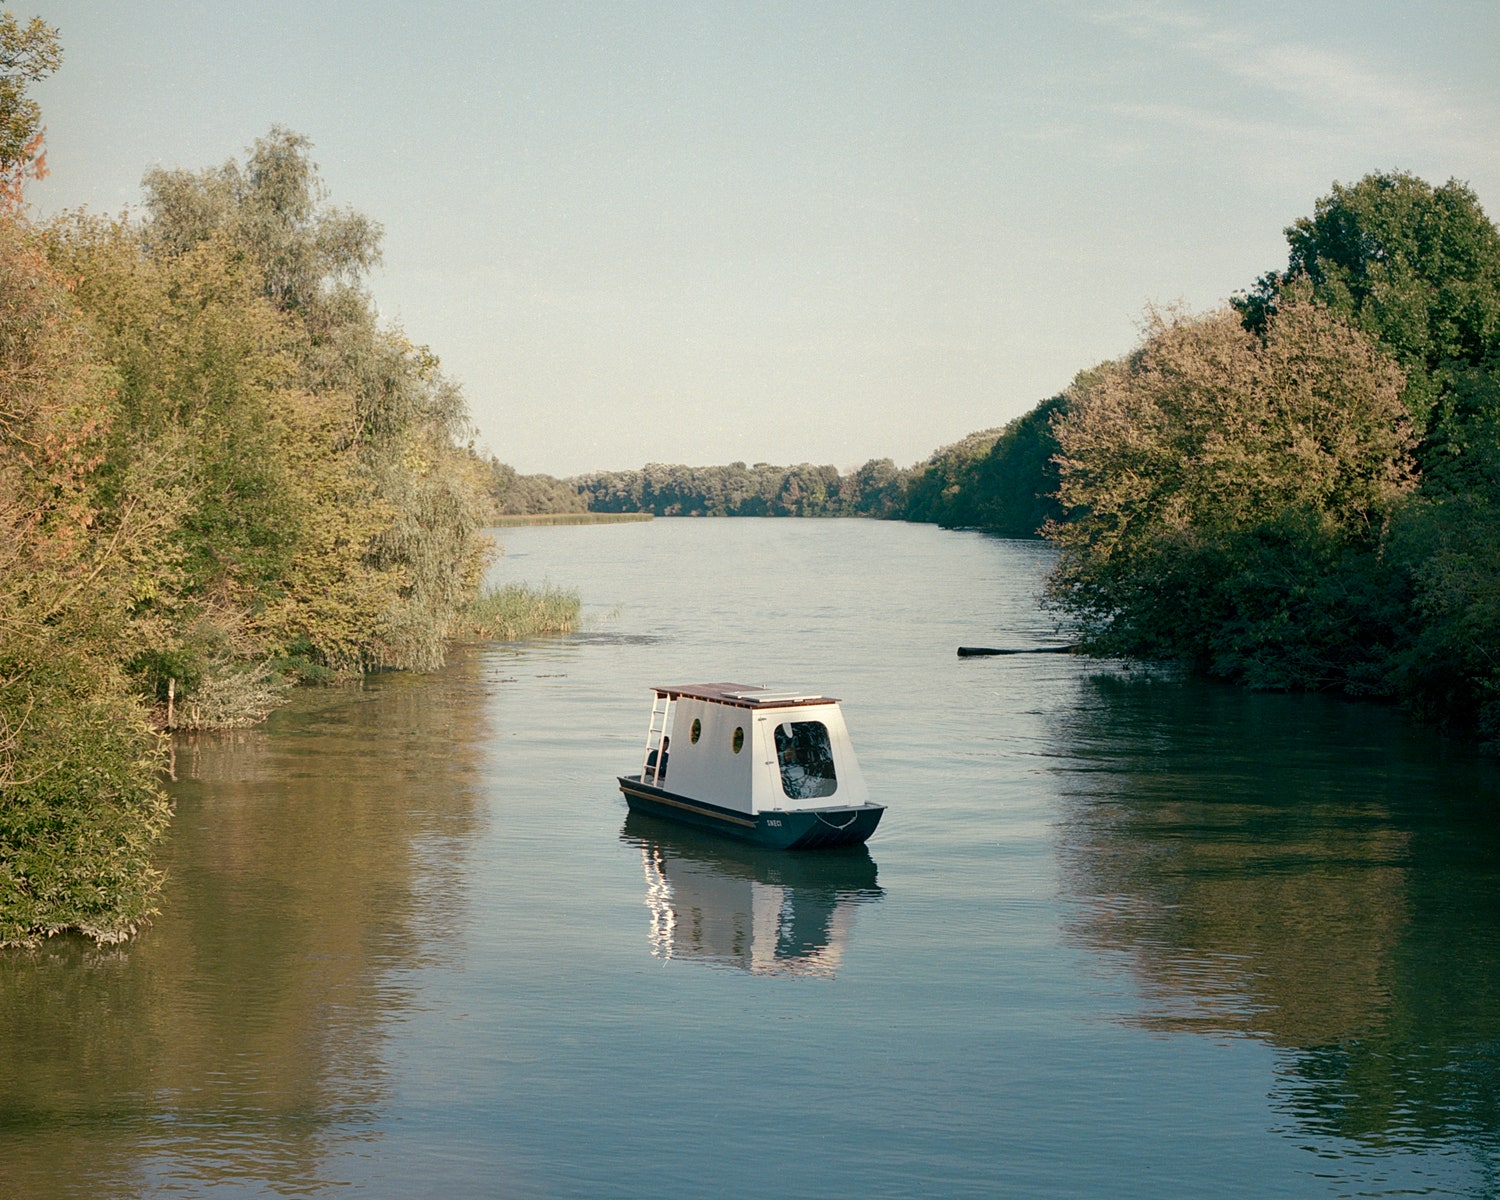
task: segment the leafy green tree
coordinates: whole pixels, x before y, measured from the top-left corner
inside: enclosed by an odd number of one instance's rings
[[[966,488],[974,498],[975,525],[982,530],[1002,537],[1023,538],[1037,537],[1048,522],[1060,520],[1063,514],[1056,497],[1059,486],[1058,445],[1051,426],[1055,417],[1067,412],[1068,394],[1063,393],[1044,401],[1006,426],[987,455],[974,463],[967,473]]]
[[[370,576],[364,609],[339,622],[339,655],[326,652],[314,627],[298,642],[315,657],[333,662],[348,649],[343,630],[364,624],[358,660],[365,666],[431,667],[442,661],[444,641],[476,585],[489,548],[480,533],[484,512],[483,483],[462,444],[470,430],[463,398],[430,351],[378,323],[363,277],[379,257],[379,228],[358,213],[327,207],[306,137],[275,127],[254,144],[243,166],[233,162],[204,172],[154,171],[146,178],[148,219],[142,240],[155,258],[177,259],[220,240],[255,266],[263,295],[292,331],[286,353],[293,369],[288,382],[348,415],[349,423],[335,433],[330,452],[350,451],[385,523],[358,543],[337,543],[359,559],[341,568],[347,577]],[[325,493],[331,497],[358,493],[359,486],[345,481]],[[362,591],[356,586],[345,593],[351,603]]]
[[[243,166],[232,160],[220,167],[199,172],[155,169],[145,174],[146,206],[150,218],[143,232],[147,246],[156,254],[179,255],[213,236],[222,235],[252,258],[260,272],[262,290],[278,309],[305,312],[325,331],[349,319],[367,316],[369,306],[361,284],[366,273],[380,262],[380,226],[350,209],[330,208],[305,136],[276,125],[253,144]]]
[[[1500,749],[1500,537],[1500,370],[1474,368],[1455,372],[1452,385],[1439,402],[1446,408],[1439,419],[1448,436],[1432,450],[1421,488],[1397,513],[1388,558],[1392,568],[1404,571],[1413,592],[1410,634],[1397,655],[1396,673],[1407,702],[1423,716],[1479,737],[1493,749]]]
[[[175,256],[151,256],[127,223],[74,216],[54,223],[47,232],[51,257],[74,282],[73,293],[118,381],[110,400],[109,432],[94,491],[104,526],[128,512],[153,535],[130,540],[127,553],[131,569],[127,635],[131,666],[148,689],[165,701],[169,685],[196,689],[218,664],[274,653],[249,628],[250,618],[283,586],[311,516],[300,482],[287,469],[294,457],[281,395],[290,387],[289,328],[260,293],[258,272],[218,236]]]
[[[904,518],[909,521],[935,523],[947,528],[974,527],[979,523],[979,505],[981,498],[974,486],[974,467],[994,448],[1003,431],[998,427],[973,433],[955,443],[939,448],[926,461],[912,468],[907,481]]]
[[[905,496],[905,475],[890,458],[870,459],[860,468],[843,479],[840,490],[840,508],[847,515],[864,515],[882,519],[896,518],[902,514]]]
[[[1453,179],[1437,189],[1407,172],[1374,173],[1351,185],[1334,184],[1331,193],[1316,202],[1313,216],[1299,219],[1286,229],[1290,252],[1287,270],[1264,275],[1250,293],[1234,301],[1249,328],[1263,333],[1289,290],[1308,287],[1312,296],[1391,349],[1408,375],[1406,401],[1419,433],[1442,439],[1441,410],[1434,412],[1456,366],[1477,366],[1500,355],[1500,233],[1486,216],[1473,191]]]
[[[783,473],[773,508],[775,515],[813,517],[834,515],[835,510],[839,475],[834,466],[803,463],[789,468]]]
[[[1408,703],[1424,715],[1475,731],[1500,746],[1500,675],[1492,648],[1500,642],[1493,589],[1500,552],[1500,276],[1500,234],[1468,187],[1453,181],[1437,189],[1403,172],[1369,175],[1354,185],[1338,185],[1287,232],[1290,254],[1287,270],[1264,275],[1253,291],[1235,302],[1248,328],[1264,333],[1288,297],[1309,293],[1371,335],[1400,361],[1408,376],[1404,398],[1422,436],[1417,450],[1418,488],[1398,506],[1378,573],[1386,596],[1405,588],[1401,631],[1392,648],[1389,674]]]
[[[1412,581],[1410,630],[1395,652],[1393,664],[1401,695],[1419,715],[1478,738],[1493,750],[1500,750],[1500,587],[1500,494],[1467,493],[1434,497],[1420,494],[1404,507],[1393,530],[1388,560]]]

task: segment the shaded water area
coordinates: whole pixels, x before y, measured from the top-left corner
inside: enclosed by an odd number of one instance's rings
[[[351,691],[309,692],[254,731],[179,741],[163,915],[132,945],[99,950],[69,938],[0,958],[0,1196],[908,1197],[1495,1196],[1500,1188],[1500,771],[1385,709],[1316,697],[1256,696],[1058,655],[958,660],[958,644],[1037,645],[1053,638],[1034,596],[1049,559],[1045,547],[903,525],[848,521],[681,521],[508,530],[496,577],[580,588],[588,624],[578,636],[466,650],[431,677],[380,676]],[[613,777],[639,767],[651,684],[724,680],[813,686],[840,697],[874,798],[890,808],[870,846],[851,853],[774,855],[627,814]]]

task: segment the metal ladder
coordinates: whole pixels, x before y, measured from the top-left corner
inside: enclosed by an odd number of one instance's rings
[[[670,695],[655,692],[641,770],[641,778],[643,782],[658,783],[661,776],[661,760],[660,747],[669,727],[669,720],[673,701]],[[656,763],[647,767],[653,751],[658,751]]]

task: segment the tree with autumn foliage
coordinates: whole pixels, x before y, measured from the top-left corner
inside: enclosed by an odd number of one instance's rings
[[[159,878],[151,865],[152,847],[167,825],[167,803],[156,783],[159,745],[120,665],[121,634],[126,620],[130,545],[151,541],[150,516],[128,504],[104,520],[93,485],[106,450],[113,371],[74,314],[74,300],[48,260],[39,238],[13,213],[0,213],[0,945],[28,941],[64,928],[76,928],[105,942],[127,936],[151,914]]]
[[[434,667],[455,631],[470,636],[476,587],[486,556],[480,474],[468,449],[464,401],[431,352],[378,322],[363,277],[379,255],[379,229],[365,217],[327,205],[304,137],[274,128],[242,162],[203,172],[151,172],[144,220],[68,214],[34,228],[19,205],[22,184],[42,171],[39,113],[24,88],[59,61],[52,30],[0,17],[0,220],[0,947],[75,929],[104,942],[126,937],[151,915],[160,880],[151,853],[167,824],[159,724],[220,726],[257,720],[278,703],[293,680],[389,667]]]
[[[14,208],[20,204],[24,182],[46,176],[46,160],[39,105],[27,94],[27,86],[54,72],[61,63],[61,51],[56,32],[37,16],[23,25],[12,13],[0,11],[0,202]]]
[[[119,663],[119,640],[124,618],[125,546],[149,535],[145,516],[126,507],[104,529],[92,485],[108,438],[112,371],[77,318],[74,300],[20,210],[23,183],[44,173],[38,109],[24,89],[58,66],[56,34],[37,19],[24,26],[0,12],[0,946],[27,942],[72,927],[104,942],[127,937],[152,914],[160,877],[152,865],[152,849],[167,825],[167,802],[156,782],[159,745]]]
[[[1283,304],[1262,339],[1244,328],[1236,313],[1227,308],[1203,317],[1150,313],[1143,343],[1134,355],[1087,375],[1055,422],[1065,520],[1049,529],[1062,554],[1050,584],[1050,598],[1079,622],[1090,645],[1102,653],[1189,661],[1210,673],[1268,687],[1374,686],[1398,631],[1390,606],[1370,605],[1349,581],[1367,573],[1398,503],[1413,485],[1411,425],[1401,401],[1404,373],[1375,344],[1325,307],[1299,298]]]

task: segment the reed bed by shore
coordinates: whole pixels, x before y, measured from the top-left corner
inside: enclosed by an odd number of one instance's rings
[[[458,639],[471,641],[518,640],[543,634],[570,633],[578,628],[581,600],[578,592],[549,585],[536,586],[522,583],[484,589],[467,608],[460,626],[454,633]]]
[[[654,516],[650,513],[586,513],[508,514],[493,516],[487,524],[494,528],[534,525],[580,525],[650,521]]]

